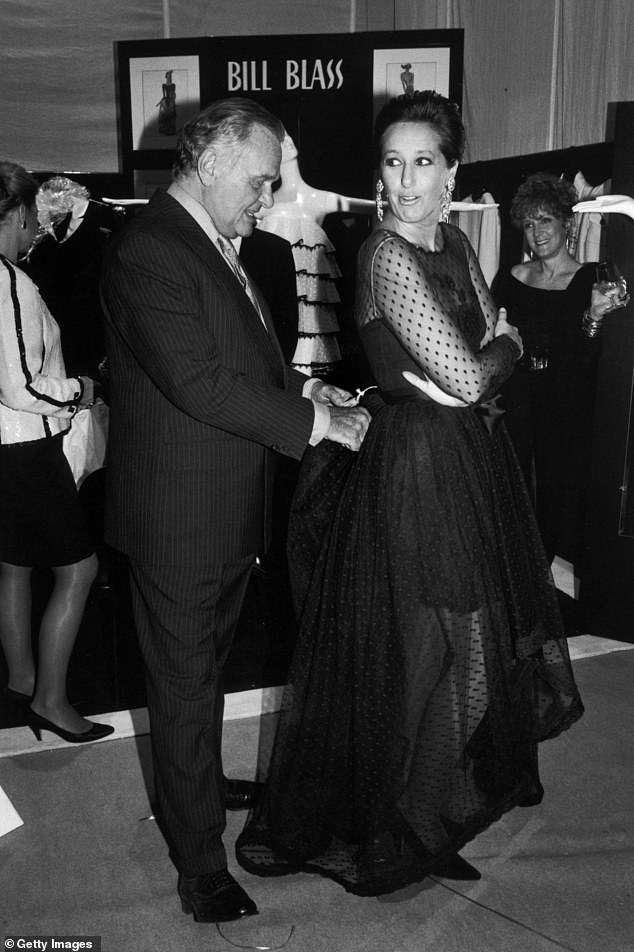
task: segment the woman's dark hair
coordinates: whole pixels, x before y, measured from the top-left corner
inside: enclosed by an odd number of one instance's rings
[[[423,122],[433,127],[439,136],[441,152],[449,165],[461,160],[465,146],[465,132],[458,105],[433,90],[426,90],[398,96],[386,103],[380,111],[375,121],[375,155],[378,163],[381,151],[381,141],[387,129],[395,123],[404,122]]]
[[[280,120],[258,103],[246,98],[236,97],[215,101],[182,128],[177,144],[173,170],[176,176],[190,173],[196,169],[200,155],[212,144],[236,145],[245,142],[249,137],[255,126],[261,126],[269,130],[281,143],[285,134],[284,126]]]
[[[35,202],[39,186],[37,180],[21,166],[9,161],[0,161],[0,222],[4,220],[11,211],[21,205],[31,207]]]
[[[511,220],[514,226],[521,229],[526,218],[535,216],[540,212],[546,212],[562,222],[568,222],[573,215],[572,207],[578,202],[577,191],[571,183],[549,172],[538,172],[528,177],[518,189],[512,200],[510,212]]]

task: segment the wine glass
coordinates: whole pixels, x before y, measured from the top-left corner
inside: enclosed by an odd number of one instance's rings
[[[630,300],[627,290],[627,281],[620,273],[614,262],[607,261],[596,264],[596,286],[599,291],[609,297],[613,302],[610,308],[604,313],[608,313],[616,309],[626,306]]]

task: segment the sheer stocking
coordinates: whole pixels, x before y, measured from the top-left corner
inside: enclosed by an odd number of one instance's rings
[[[32,707],[38,713],[67,730],[79,732],[86,729],[88,722],[71,707],[66,697],[66,683],[68,666],[91,585],[96,575],[98,563],[95,554],[72,565],[53,567],[54,586],[43,616],[40,628],[37,673]],[[28,694],[34,678],[30,626],[31,605],[30,580],[31,569],[1,563],[0,580],[0,637],[9,667],[9,685]]]

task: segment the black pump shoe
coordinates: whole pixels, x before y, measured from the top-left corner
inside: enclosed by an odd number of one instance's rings
[[[29,706],[28,713],[28,725],[39,742],[41,738],[41,730],[45,729],[55,734],[69,743],[82,743],[95,741],[103,738],[114,732],[114,726],[92,722],[90,728],[83,732],[72,732],[64,729],[35,712]]]

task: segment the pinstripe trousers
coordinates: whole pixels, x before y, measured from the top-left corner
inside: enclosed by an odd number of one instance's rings
[[[249,556],[225,565],[196,565],[188,567],[147,564],[130,559],[132,603],[139,642],[145,665],[158,819],[169,846],[174,863],[182,874],[194,876],[224,868],[228,863],[221,837],[226,825],[221,750],[224,703],[223,670],[233,640],[255,556]]]

